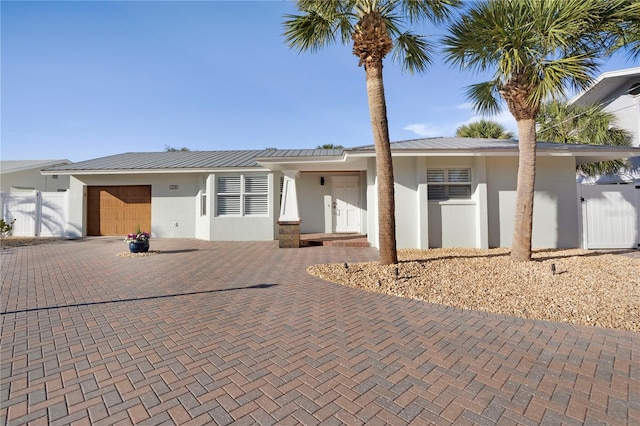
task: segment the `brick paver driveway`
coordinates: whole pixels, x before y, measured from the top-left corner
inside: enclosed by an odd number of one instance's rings
[[[640,336],[635,333],[528,320],[449,308],[380,294],[367,293],[321,281],[306,274],[304,266],[316,262],[369,260],[377,258],[374,249],[334,248],[278,249],[276,243],[217,243],[188,240],[152,240],[152,248],[162,253],[148,258],[122,258],[114,255],[127,247],[117,239],[89,239],[2,250],[1,423],[100,424],[231,424],[452,424],[640,424]]]

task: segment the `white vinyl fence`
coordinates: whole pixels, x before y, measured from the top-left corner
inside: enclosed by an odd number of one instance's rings
[[[578,184],[578,193],[581,198],[582,215],[583,247],[589,249],[640,248],[640,185],[635,184],[605,185],[590,185]]]
[[[69,201],[68,192],[48,192],[32,191],[23,193],[8,193],[0,192],[0,210],[2,218],[8,223],[15,219],[12,236],[68,237]]]

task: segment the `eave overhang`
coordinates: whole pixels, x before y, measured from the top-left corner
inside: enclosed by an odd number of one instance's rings
[[[276,170],[321,171],[345,171],[366,170],[367,166],[366,159],[351,157],[344,153],[339,156],[329,156],[321,158],[315,157],[277,157],[259,158],[255,160],[261,166],[270,170]]]

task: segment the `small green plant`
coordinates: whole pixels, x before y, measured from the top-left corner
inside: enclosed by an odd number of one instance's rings
[[[2,248],[3,244],[5,238],[11,234],[13,230],[13,226],[16,220],[17,219],[13,219],[10,223],[7,223],[4,219],[0,219],[0,248]]]

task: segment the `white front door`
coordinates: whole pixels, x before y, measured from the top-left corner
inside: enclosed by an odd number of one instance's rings
[[[360,193],[359,176],[332,176],[332,182],[333,212],[333,232],[361,232],[360,225],[361,218],[360,205]]]

